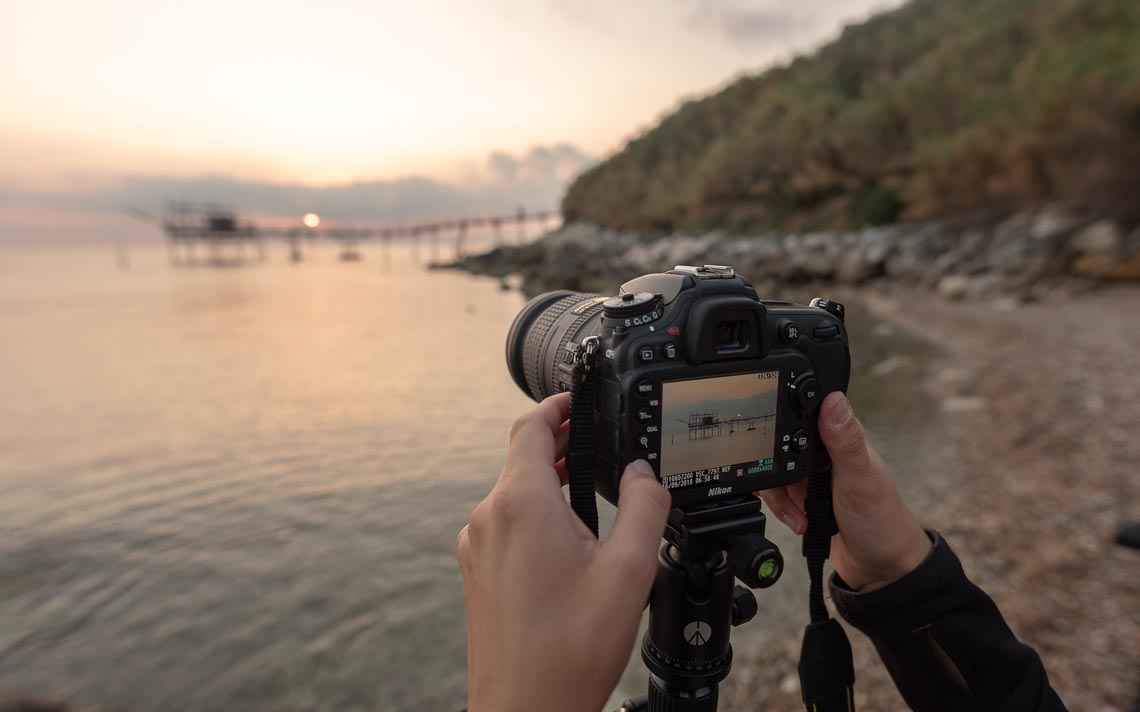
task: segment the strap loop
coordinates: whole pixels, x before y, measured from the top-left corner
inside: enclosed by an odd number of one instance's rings
[[[807,562],[810,583],[809,592],[810,623],[805,629],[798,668],[803,700],[808,712],[854,712],[854,668],[851,647],[843,628],[829,613],[825,603],[823,591],[823,566],[830,553],[831,537],[839,531],[832,502],[831,471],[827,469],[812,476],[809,480],[805,502],[808,524],[802,543],[802,550]]]

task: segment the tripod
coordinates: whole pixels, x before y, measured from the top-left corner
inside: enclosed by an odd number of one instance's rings
[[[764,537],[766,519],[759,499],[749,496],[700,508],[671,510],[658,559],[658,572],[651,592],[649,626],[643,638],[642,657],[650,673],[648,696],[625,701],[618,712],[714,712],[717,707],[719,683],[726,678],[731,668],[732,651],[729,639],[731,627],[751,621],[757,611],[757,603],[750,589],[733,583],[734,576],[752,588],[764,588],[776,582],[783,570],[783,559],[777,547]]]

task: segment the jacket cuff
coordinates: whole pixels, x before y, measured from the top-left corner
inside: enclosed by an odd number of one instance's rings
[[[927,529],[926,533],[933,543],[933,547],[922,563],[901,578],[880,589],[864,593],[854,592],[834,571],[829,580],[830,594],[836,609],[844,619],[858,628],[862,628],[884,618],[890,617],[902,610],[913,606],[916,601],[929,597],[938,591],[947,575],[962,575],[960,562],[944,539],[937,531]]]

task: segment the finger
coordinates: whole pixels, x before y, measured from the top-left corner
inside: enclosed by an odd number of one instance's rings
[[[569,441],[569,421],[565,421],[559,428],[555,435],[555,456],[556,460],[560,460],[565,457],[568,451]]]
[[[469,566],[470,544],[467,524],[460,531],[457,537],[457,557],[462,573],[467,574]]]
[[[569,440],[569,421],[566,421],[561,427],[555,437],[555,457],[558,458],[554,464],[554,468],[558,475],[560,486],[564,487],[568,485],[568,472],[566,468],[566,456],[568,452]]]
[[[786,491],[801,512],[806,512],[805,505],[808,481],[806,478],[797,482],[787,486]]]
[[[786,487],[781,487],[763,491],[758,493],[771,512],[789,529],[797,535],[801,535],[806,531],[807,523],[806,515],[794,500]]]
[[[832,460],[834,476],[837,482],[842,479],[861,476],[871,472],[872,465],[862,425],[854,415],[849,402],[842,392],[833,392],[824,400],[819,417],[819,428],[822,440]]]
[[[544,466],[551,469],[558,458],[556,451],[556,436],[569,414],[569,393],[552,396],[544,400],[535,408],[517,419],[512,427],[506,466],[500,479],[500,486],[513,486],[517,483],[529,481],[546,481],[547,485],[553,485],[554,478],[535,477],[534,469]]]
[[[647,586],[651,583],[656,565],[656,555],[671,504],[670,495],[657,481],[648,462],[637,460],[626,467],[621,479],[617,514],[611,534],[602,544],[602,557],[620,571],[614,572],[628,580],[641,581]]]

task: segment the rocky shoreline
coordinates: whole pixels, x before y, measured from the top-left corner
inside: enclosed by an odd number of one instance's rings
[[[762,295],[776,297],[789,286],[817,283],[844,286],[895,284],[930,289],[950,299],[1001,297],[1016,301],[1031,301],[1056,292],[1073,293],[1109,281],[1140,281],[1140,226],[1127,226],[1106,218],[1083,217],[1055,207],[1032,214],[1020,214],[998,221],[953,221],[883,226],[848,232],[781,235],[731,236],[716,232],[655,238],[579,223],[569,224],[530,244],[500,247],[437,267],[463,269],[477,274],[518,279],[520,288],[529,295],[556,288],[609,292],[628,278],[682,264],[728,263],[750,279]]]

